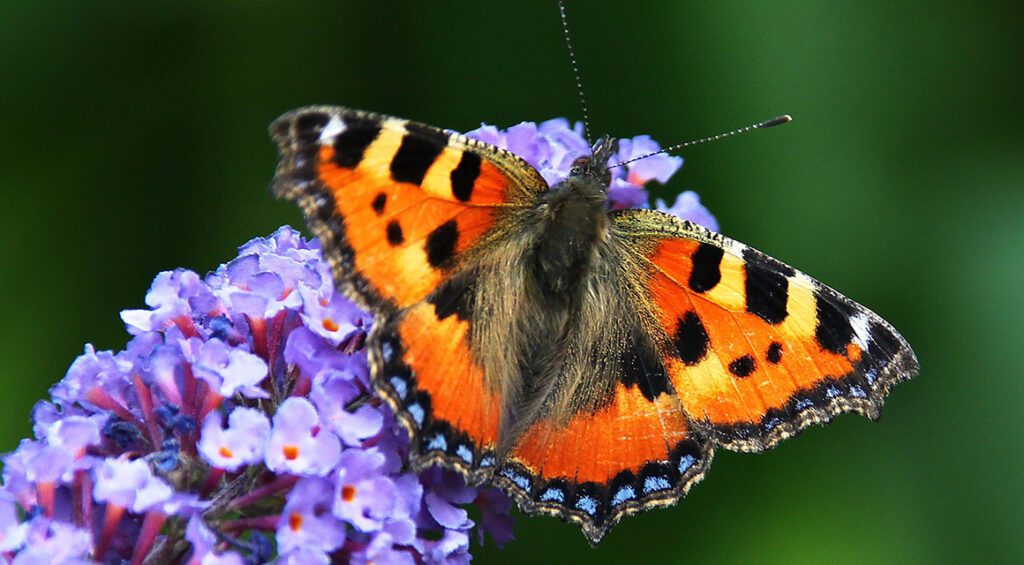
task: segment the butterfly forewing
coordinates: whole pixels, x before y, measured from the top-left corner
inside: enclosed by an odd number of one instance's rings
[[[720,446],[741,451],[763,451],[814,423],[825,423],[841,412],[853,411],[876,419],[890,387],[917,374],[917,361],[904,339],[879,316],[806,275],[751,248],[701,227],[660,212],[632,210],[613,215],[614,229],[646,263],[645,285],[648,290],[648,305],[660,325],[664,366],[688,416]]]
[[[324,252],[342,286],[352,291],[360,303],[375,309],[399,310],[423,300],[456,270],[462,258],[493,236],[503,209],[530,205],[535,194],[548,188],[544,180],[527,164],[507,151],[429,126],[385,116],[332,107],[311,107],[284,115],[270,129],[284,157],[271,190],[277,195],[300,203],[310,227],[322,241]]]

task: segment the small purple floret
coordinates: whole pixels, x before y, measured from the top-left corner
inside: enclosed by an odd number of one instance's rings
[[[271,424],[263,412],[253,408],[238,407],[229,414],[229,425],[227,429],[222,428],[222,415],[218,410],[209,414],[204,422],[198,447],[201,454],[213,467],[233,472],[246,465],[262,461],[266,442],[270,438]]]
[[[324,495],[332,490],[332,485],[328,479],[310,477],[300,480],[291,491],[282,513],[276,535],[280,552],[287,552],[304,548],[327,554],[339,548],[345,541],[345,528],[343,522],[330,513],[329,504]]]
[[[666,206],[664,202],[659,198],[656,202],[656,209],[665,212],[673,214],[681,218],[704,226],[713,231],[719,231],[718,223],[714,216],[701,204],[699,196],[694,191],[685,191],[677,196],[676,200],[672,206]]]

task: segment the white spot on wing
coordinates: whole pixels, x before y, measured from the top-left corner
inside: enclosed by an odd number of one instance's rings
[[[858,312],[850,318],[851,325],[855,333],[855,339],[858,346],[862,349],[867,349],[870,335],[868,315],[863,312]]]
[[[393,130],[401,134],[407,133],[405,126],[408,122],[407,120],[395,118],[388,118],[381,123],[381,128],[384,129]]]
[[[345,130],[346,126],[342,120],[337,116],[332,116],[326,126],[325,125],[318,140],[322,143],[330,143],[334,138]]]
[[[743,253],[749,247],[744,244],[734,240],[727,241],[720,241],[717,243],[727,251],[733,254],[738,257],[743,257]]]

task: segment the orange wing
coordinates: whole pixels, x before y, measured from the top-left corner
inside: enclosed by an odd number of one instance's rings
[[[642,386],[629,386],[620,380],[608,402],[596,410],[578,411],[566,424],[546,417],[526,429],[495,476],[495,482],[505,488],[526,512],[553,515],[578,524],[591,544],[597,544],[610,529],[625,516],[653,507],[672,505],[703,477],[713,457],[713,447],[689,423],[676,397],[666,391],[651,399]]]
[[[531,204],[538,193],[547,189],[547,184],[529,164],[504,150],[429,126],[395,118],[333,107],[311,107],[286,114],[273,123],[270,130],[283,156],[271,189],[277,196],[298,202],[310,227],[319,239],[341,287],[364,307],[395,312],[420,302],[449,277],[472,251],[501,232],[502,211]]]
[[[311,230],[318,236],[341,291],[378,315],[367,344],[375,386],[409,432],[414,443],[413,464],[418,468],[437,462],[459,469],[471,480],[481,481],[492,473],[501,415],[501,393],[483,374],[470,349],[474,274],[465,268],[479,252],[512,233],[505,216],[532,203],[549,186],[529,164],[504,150],[423,124],[341,108],[312,107],[285,114],[270,127],[283,157],[271,190],[278,196],[299,202]]]
[[[674,504],[704,475],[713,458],[713,446],[704,433],[692,425],[664,368],[658,346],[649,329],[654,323],[635,305],[643,303],[642,281],[638,277],[638,266],[621,244],[611,240],[598,248],[598,256],[583,282],[577,305],[558,341],[559,354],[536,382],[540,387],[520,402],[519,421],[510,438],[502,438],[502,457],[494,479],[514,497],[524,511],[557,516],[580,525],[588,540],[595,545],[621,518],[648,508]]]
[[[662,360],[685,414],[718,445],[739,451],[763,451],[814,423],[828,423],[836,414],[851,411],[876,419],[890,386],[914,376],[918,370],[917,360],[906,341],[882,318],[815,280],[755,250],[696,225],[659,212],[633,210],[613,215],[614,230],[645,265],[649,305],[656,318],[663,339]]]
[[[411,453],[412,465],[417,470],[437,463],[459,470],[471,482],[478,483],[490,478],[495,465],[501,418],[501,391],[487,379],[472,354],[469,337],[472,318],[472,273],[462,273],[444,284],[426,300],[396,315],[378,320],[368,340],[370,360],[377,390],[390,405],[410,435],[414,448]]]

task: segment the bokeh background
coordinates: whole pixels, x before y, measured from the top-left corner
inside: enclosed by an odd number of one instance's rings
[[[684,168],[655,197],[696,189],[727,233],[802,269],[879,312],[904,333],[921,358],[921,377],[893,390],[880,424],[849,415],[759,456],[720,452],[708,477],[681,505],[624,520],[598,549],[590,549],[576,528],[549,518],[521,518],[510,546],[474,548],[478,562],[527,561],[730,563],[999,562],[1024,559],[1024,402],[1021,347],[1024,315],[1024,38],[1020,3],[776,2],[570,2],[569,8],[595,131],[622,136],[649,133],[666,144],[712,134],[788,111],[796,118],[791,125],[686,150]],[[6,3],[0,12],[0,313],[0,450],[11,450],[30,430],[28,411],[88,342],[117,350],[127,339],[117,312],[140,306],[155,273],[180,266],[205,272],[231,257],[237,245],[286,223],[300,225],[299,212],[265,192],[277,158],[264,128],[281,112],[310,103],[333,103],[380,111],[459,130],[580,114],[554,2],[523,3],[206,2],[104,3]]]

